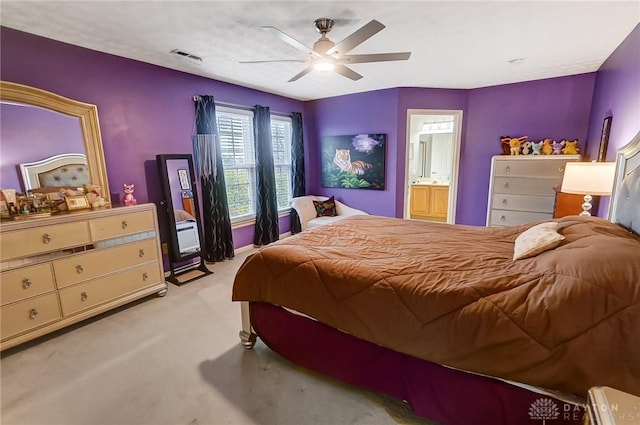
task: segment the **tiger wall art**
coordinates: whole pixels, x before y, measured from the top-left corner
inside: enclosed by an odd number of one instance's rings
[[[326,136],[322,138],[322,166],[321,183],[322,187],[331,187],[385,190],[385,156],[386,134],[359,134],[344,136]]]

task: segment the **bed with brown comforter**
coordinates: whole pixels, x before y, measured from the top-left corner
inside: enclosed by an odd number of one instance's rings
[[[492,228],[448,225],[370,216],[348,217],[331,227],[311,229],[263,248],[244,263],[236,277],[232,300],[266,302],[289,308],[364,340],[429,361],[463,370],[584,396],[589,388],[596,385],[606,385],[640,395],[640,238],[620,226],[598,218],[572,216],[557,220],[566,239],[556,248],[528,259],[513,260],[514,241],[518,235],[535,223],[516,227]]]

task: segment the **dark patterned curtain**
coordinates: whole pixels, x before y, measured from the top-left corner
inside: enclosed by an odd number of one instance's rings
[[[204,253],[203,258],[209,262],[221,261],[234,257],[233,239],[226,192],[220,144],[216,119],[215,105],[213,96],[198,96],[194,98],[196,113],[196,133],[193,137],[194,158],[196,173],[200,178],[202,188],[203,208]]]
[[[270,111],[268,107],[256,105],[254,109],[254,135],[256,166],[256,220],[254,242],[255,246],[266,245],[279,239],[278,211],[276,193],[274,164],[272,150]]]
[[[304,157],[303,131],[302,122],[302,114],[296,112],[292,114],[292,140],[291,153],[292,175],[292,196],[295,197],[306,195]],[[292,207],[290,215],[291,223],[291,233],[293,234],[301,232],[301,225],[298,215]]]

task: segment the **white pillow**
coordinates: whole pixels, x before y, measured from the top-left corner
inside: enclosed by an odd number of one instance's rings
[[[513,259],[515,260],[533,257],[545,251],[553,249],[559,245],[565,238],[557,232],[559,225],[557,222],[545,222],[532,227],[519,235],[516,239],[514,249],[514,254]]]

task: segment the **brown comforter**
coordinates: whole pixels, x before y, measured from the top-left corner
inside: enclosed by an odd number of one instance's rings
[[[597,218],[566,217],[558,220],[566,240],[557,248],[528,259],[512,261],[515,237],[532,225],[500,228],[458,226],[367,216],[344,218],[334,225],[311,229],[268,246],[248,258],[237,274],[233,290],[233,300],[268,302],[290,308],[365,340],[420,358],[461,369],[585,396],[591,386],[606,385],[640,395],[640,238],[621,227]]]

